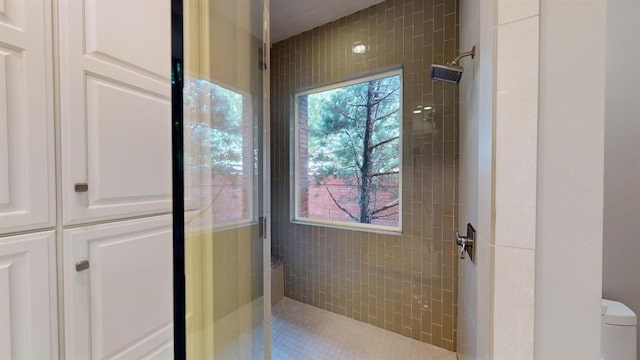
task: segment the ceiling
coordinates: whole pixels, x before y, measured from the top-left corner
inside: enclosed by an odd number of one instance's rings
[[[271,42],[275,43],[340,18],[384,1],[385,0],[270,0],[271,32]]]

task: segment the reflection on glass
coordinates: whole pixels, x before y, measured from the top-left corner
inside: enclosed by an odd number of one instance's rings
[[[268,314],[269,299],[264,297],[264,266],[270,266],[264,260],[265,253],[269,256],[268,243],[262,237],[258,220],[263,214],[263,175],[264,79],[266,72],[258,64],[263,61],[264,5],[262,0],[190,0],[184,1],[185,21],[185,77],[183,93],[184,133],[185,203],[185,251],[187,350],[187,359],[261,359],[269,354]]]
[[[185,154],[185,169],[195,175],[203,171],[208,172],[211,176],[200,184],[200,189],[211,202],[203,211],[203,215],[210,218],[214,226],[223,226],[236,225],[253,220],[252,212],[252,171],[254,167],[251,163],[253,152],[251,104],[248,96],[202,79],[187,79],[184,91],[185,126],[192,141],[200,146],[202,150],[196,154],[192,153]]]

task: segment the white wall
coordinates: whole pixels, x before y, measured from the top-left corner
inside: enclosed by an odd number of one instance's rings
[[[460,51],[466,51],[476,46],[476,59],[465,59],[463,63],[465,70],[460,86],[460,184],[458,230],[461,234],[466,234],[466,223],[472,223],[477,231],[475,257],[473,262],[468,258],[459,261],[458,326],[458,358],[462,360],[490,358],[490,282],[492,229],[491,222],[492,147],[493,107],[493,81],[494,43],[493,39],[494,1],[460,0]]]
[[[478,77],[479,81],[478,92],[478,169],[477,173],[478,179],[478,237],[475,255],[478,266],[477,272],[478,288],[477,308],[478,314],[477,336],[478,346],[478,359],[491,359],[491,353],[491,284],[491,253],[490,248],[493,231],[492,225],[493,219],[493,167],[493,130],[495,59],[494,27],[495,19],[495,1],[480,1],[480,35],[478,69]]]
[[[637,21],[640,16],[640,2],[636,0],[607,1],[607,30],[605,132],[604,220],[603,297],[623,302],[634,310],[635,314],[640,314],[640,264],[638,260],[640,253],[640,242],[637,237],[640,214],[640,142],[640,116],[638,116],[638,101],[640,97],[640,69],[637,65],[640,57],[640,25]]]
[[[605,24],[606,2],[601,0],[540,0],[540,85],[538,159],[535,319],[535,358],[547,360],[599,359],[600,345],[600,315],[602,267],[604,136]]]
[[[458,359],[534,359],[534,294],[536,215],[536,178],[537,158],[539,14],[538,1],[485,0],[487,1],[461,1],[460,36],[462,50],[476,44],[478,52],[472,68],[467,71],[460,85],[460,171],[459,229],[462,233],[467,222],[474,224],[477,230],[475,262],[461,261],[459,271],[459,292]]]
[[[478,230],[478,207],[477,200],[478,188],[477,175],[478,167],[477,163],[478,131],[478,96],[479,78],[478,65],[484,53],[478,50],[478,56],[473,60],[468,60],[463,64],[465,70],[459,86],[460,103],[459,107],[460,115],[459,120],[460,126],[459,165],[460,175],[458,209],[458,230],[463,236],[466,232],[466,223],[471,222]],[[459,360],[470,360],[478,358],[478,343],[477,339],[478,329],[478,318],[477,303],[478,281],[477,266],[484,266],[484,262],[477,258],[474,264],[468,257],[464,260],[458,260],[458,284],[457,351]],[[475,44],[479,45],[479,2],[472,0],[460,0],[460,24],[459,31],[460,43],[459,50],[464,51]],[[481,250],[477,254],[485,253],[487,251]]]
[[[475,264],[465,261],[460,263],[459,322],[459,348],[458,355],[460,359],[534,359],[534,292],[536,221],[536,189],[538,106],[539,10],[538,1],[489,0],[461,2],[461,43],[463,48],[469,48],[475,41],[479,51],[473,70],[460,86],[460,104],[461,118],[459,230],[469,221],[476,225],[478,232]]]
[[[478,56],[460,84],[461,137],[460,160],[460,231],[467,221],[479,223],[476,264],[460,262],[459,333],[459,359],[598,359],[600,351],[600,299],[602,272],[602,230],[604,159],[604,68],[605,2],[600,0],[495,0],[477,1],[461,0],[461,50],[476,42],[479,47]],[[467,178],[478,175],[478,181]]]
[[[534,359],[534,312],[536,228],[536,191],[538,106],[539,34],[539,4],[537,0],[498,0],[497,22],[495,31],[496,53],[494,142],[495,146],[494,167],[494,218],[492,322],[493,328],[492,354],[494,359]]]

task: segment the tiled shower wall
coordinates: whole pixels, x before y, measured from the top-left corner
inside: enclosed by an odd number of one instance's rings
[[[285,259],[285,296],[452,350],[456,348],[456,311],[457,263],[454,236],[457,209],[458,109],[456,86],[430,80],[428,70],[431,63],[450,62],[457,53],[457,0],[390,0],[275,44],[271,53],[271,77],[272,230],[273,252]],[[290,163],[294,91],[333,82],[392,66],[402,66],[404,87],[403,110],[403,234],[395,235],[292,223]],[[360,55],[351,53],[351,46],[356,40],[368,45],[368,52]],[[436,112],[415,114],[412,110],[432,106]]]

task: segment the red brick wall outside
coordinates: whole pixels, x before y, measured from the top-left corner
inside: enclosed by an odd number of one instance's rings
[[[299,161],[297,170],[299,174],[308,174],[308,96],[300,96],[297,101],[298,109],[298,153]],[[309,217],[309,181],[308,177],[300,176],[298,187],[299,215],[302,217]]]
[[[212,178],[211,183],[202,185],[201,191],[209,193],[204,198],[212,199],[213,204],[210,208],[213,218],[214,225],[221,225],[238,222],[245,220],[249,220],[249,193],[247,190],[244,179],[240,176],[232,182],[228,180]],[[202,206],[207,208],[207,203]],[[200,194],[201,197],[206,194]]]
[[[344,179],[336,177],[329,177],[321,181],[312,176],[304,179],[309,184],[306,197],[308,202],[308,215],[299,215],[311,219],[337,221],[355,223],[356,221],[338,207],[333,200],[329,192],[330,191],[341,206],[348,210],[351,214],[357,217],[359,214],[359,209],[357,201],[358,191],[355,181],[347,181]],[[398,199],[398,182],[395,180],[387,191],[377,191],[377,197],[378,201],[377,206],[381,207]],[[398,212],[399,207],[394,207],[380,213],[380,215],[388,215],[390,216],[374,220],[373,224],[378,225],[397,227],[399,224],[399,215],[394,213]]]

